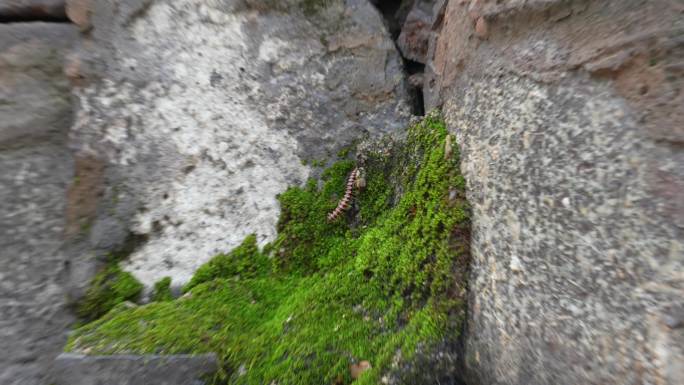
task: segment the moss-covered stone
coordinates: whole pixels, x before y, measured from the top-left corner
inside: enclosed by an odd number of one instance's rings
[[[172,280],[171,277],[164,277],[158,281],[154,284],[152,296],[150,301],[156,302],[169,301],[173,299],[173,296],[171,292],[170,285]]]
[[[198,269],[190,281],[183,289],[184,293],[188,291],[199,284],[219,278],[230,278],[232,277],[240,279],[252,278],[266,274],[270,269],[270,261],[258,248],[256,240],[256,236],[253,234],[246,237],[242,244],[234,249],[229,254],[219,254]]]
[[[366,359],[373,366],[354,382],[373,385],[402,367],[401,362],[411,362],[416,351],[428,357],[431,349],[453,346],[460,330],[464,310],[465,276],[468,261],[467,240],[469,225],[468,207],[464,197],[464,181],[459,172],[457,151],[450,155],[444,152],[448,133],[438,116],[432,115],[410,129],[405,142],[397,143],[390,140],[366,147],[359,163],[340,161],[324,172],[321,183],[310,181],[304,188],[292,187],[279,197],[282,209],[277,239],[260,253],[251,237],[227,256],[219,256],[201,268],[188,286],[189,295],[177,300],[112,311],[102,318],[77,330],[70,339],[67,349],[101,354],[124,353],[187,353],[218,352],[224,367],[215,380],[233,384],[310,384],[351,383],[350,364]],[[356,166],[363,167],[367,184],[347,214],[333,223],[327,222],[326,215],[337,203],[343,192],[348,174]],[[264,253],[272,257],[267,270]],[[396,376],[410,382],[407,372]]]
[[[112,263],[99,272],[93,279],[84,297],[77,305],[77,314],[82,318],[88,320],[96,319],[104,315],[118,304],[127,301],[135,301],[139,296],[143,288],[142,284],[134,278],[131,274],[120,269],[116,263]]]

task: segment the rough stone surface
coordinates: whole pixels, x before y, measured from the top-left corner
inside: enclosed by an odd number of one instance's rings
[[[129,0],[114,6],[108,2],[97,2],[91,15],[93,48],[83,52],[79,65],[69,72],[83,84],[75,91],[80,102],[72,134],[79,157],[97,158],[107,165],[104,177],[105,188],[90,233],[92,243],[99,251],[113,248],[132,234],[148,239],[131,254],[126,268],[148,286],[163,276],[173,276],[174,286],[186,282],[197,267],[214,255],[237,246],[249,233],[256,233],[261,245],[273,238],[279,209],[275,196],[289,186],[303,183],[313,172],[306,162],[333,159],[338,150],[361,136],[400,131],[410,117],[400,59],[377,11],[365,0],[329,1],[320,9],[308,2],[232,1],[183,0],[174,2]]]
[[[77,38],[75,27],[64,24],[15,23],[0,25],[0,381],[4,385],[19,384],[23,385],[44,384],[46,368],[60,351],[66,337],[65,331],[72,319],[68,310],[60,273],[66,258],[62,250],[65,222],[66,190],[73,177],[73,160],[66,144],[71,115],[68,81],[61,73],[62,60],[67,49]]]
[[[42,20],[46,21],[53,20],[62,20],[66,19],[65,8],[65,0],[2,0],[0,3],[0,20],[7,20],[11,21],[24,20]]]
[[[684,187],[684,77],[681,69],[684,65],[684,5],[676,1],[517,1],[450,1],[438,39],[432,41],[424,88],[428,106],[443,105],[449,127],[458,136],[473,214],[471,292],[464,362],[472,378],[483,384],[679,384],[684,376],[684,330],[680,319],[684,305]],[[486,20],[486,40],[477,38],[477,20]]]
[[[93,4],[94,0],[66,0],[66,14],[71,21],[75,24],[79,26],[82,31],[86,31],[92,27],[90,18],[93,8]]]
[[[415,2],[403,25],[401,32],[397,40],[397,44],[402,53],[405,58],[425,64],[427,59],[430,38],[434,34],[434,30],[440,21],[440,17],[446,4],[445,0],[420,0]]]
[[[218,366],[215,354],[197,355],[124,355],[102,356],[87,356],[75,354],[63,353],[56,358],[50,380],[53,385],[92,385],[96,384],[119,385],[200,385],[206,383],[203,379],[216,371]]]
[[[17,147],[25,143],[32,143],[38,140],[59,137],[63,140],[71,122],[72,108],[70,101],[69,84],[62,72],[62,64],[65,51],[76,40],[76,32],[72,26],[46,23],[14,23],[0,25],[0,117],[0,148]]]

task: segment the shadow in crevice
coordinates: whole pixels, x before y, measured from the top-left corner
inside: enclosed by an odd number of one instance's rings
[[[408,79],[408,90],[412,105],[412,113],[417,116],[425,116],[425,106],[423,94],[423,88],[425,64],[402,57],[403,67]]]
[[[393,40],[397,40],[409,9],[414,1],[400,0],[371,0],[371,2],[381,13],[388,29]]]
[[[396,46],[396,42],[401,32],[405,20],[410,10],[415,2],[415,0],[370,0],[381,14],[384,20],[386,26]],[[421,63],[406,58],[402,54],[400,49],[396,47],[401,56],[405,75],[408,80],[407,89],[410,100],[412,114],[418,116],[425,116],[424,100],[422,87],[425,65]]]
[[[71,23],[65,12],[47,13],[49,12],[37,12],[30,9],[20,9],[14,12],[0,13],[0,24],[19,23],[39,22],[52,23]]]

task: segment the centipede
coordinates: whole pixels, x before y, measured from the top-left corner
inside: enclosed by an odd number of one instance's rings
[[[327,218],[329,222],[335,221],[342,213],[349,209],[352,200],[354,195],[354,188],[357,184],[356,182],[359,176],[359,172],[358,168],[354,168],[351,172],[347,180],[347,183],[344,194],[338,203],[336,208],[328,214]]]

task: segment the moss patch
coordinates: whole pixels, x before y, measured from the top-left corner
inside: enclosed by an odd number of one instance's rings
[[[265,275],[270,269],[270,260],[258,249],[255,235],[251,235],[246,237],[242,244],[233,250],[228,254],[219,254],[198,269],[188,284],[184,285],[183,292],[186,292],[198,285],[202,283],[211,281],[220,278],[230,278],[241,279],[252,278]]]
[[[142,284],[134,278],[131,274],[120,269],[116,263],[111,263],[98,273],[93,279],[84,297],[77,305],[77,313],[79,317],[88,320],[92,320],[101,317],[113,308],[120,303],[127,301],[135,301],[139,296],[143,288]]]
[[[151,301],[156,302],[169,301],[173,299],[171,291],[170,286],[172,279],[169,277],[164,277],[155,283],[154,286]]]
[[[129,309],[119,306],[102,318],[78,329],[70,338],[67,351],[88,350],[93,354],[133,353],[189,353],[218,352],[223,368],[216,376],[217,383],[246,384],[344,384],[352,382],[349,365],[365,359],[373,366],[354,382],[373,385],[402,367],[401,362],[411,362],[416,351],[425,352],[455,343],[462,324],[469,223],[468,207],[464,197],[464,181],[458,170],[458,153],[445,154],[447,131],[439,116],[432,115],[410,129],[405,142],[384,141],[364,149],[363,167],[367,184],[346,216],[330,224],[325,217],[342,195],[348,173],[356,165],[350,161],[340,161],[324,172],[321,182],[311,181],[303,188],[291,188],[279,197],[282,209],[277,239],[260,253],[252,236],[230,254],[218,256],[200,269],[186,288],[189,292],[181,299]],[[399,373],[404,384],[412,380]]]

